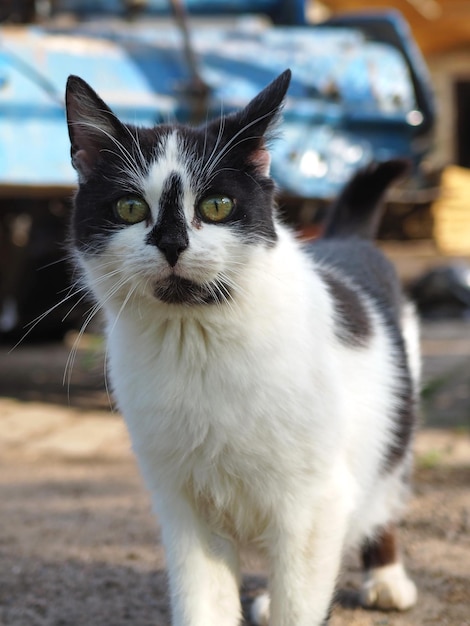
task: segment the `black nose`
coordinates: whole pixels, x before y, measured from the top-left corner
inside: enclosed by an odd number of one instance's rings
[[[181,253],[188,247],[188,243],[187,239],[179,238],[176,240],[167,240],[163,238],[158,242],[156,243],[157,247],[162,251],[171,267],[175,266]]]
[[[189,241],[186,228],[182,227],[176,227],[177,225],[173,224],[172,227],[167,228],[163,227],[155,227],[147,237],[147,243],[151,245],[155,245],[164,255],[171,267],[175,266],[180,256],[189,245]]]

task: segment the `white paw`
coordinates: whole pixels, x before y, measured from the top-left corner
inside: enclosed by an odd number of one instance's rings
[[[415,584],[407,575],[401,562],[395,564],[373,569],[367,572],[366,579],[361,590],[361,602],[363,606],[370,608],[376,608],[386,610],[394,609],[403,611],[408,609],[416,604],[417,596],[417,590]]]
[[[250,620],[257,626],[268,626],[269,622],[270,608],[270,599],[268,593],[264,593],[259,596],[255,598],[251,607],[250,614]]]

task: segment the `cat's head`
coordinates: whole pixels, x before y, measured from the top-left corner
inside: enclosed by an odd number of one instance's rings
[[[87,83],[77,77],[69,77],[66,95],[67,115],[73,165],[78,172],[79,182],[72,221],[72,242],[79,259],[97,296],[102,299],[140,293],[170,304],[190,305],[226,301],[236,287],[236,278],[254,246],[273,246],[276,240],[273,206],[274,185],[269,175],[269,155],[266,142],[277,118],[292,75],[288,69],[269,85],[241,111],[212,121],[198,128],[166,124],[144,129],[122,123]]]

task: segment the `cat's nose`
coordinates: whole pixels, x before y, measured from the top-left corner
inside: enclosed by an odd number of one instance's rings
[[[176,237],[164,237],[166,236],[157,237],[155,243],[157,247],[161,250],[171,267],[175,266],[180,256],[188,246],[189,242],[187,237],[181,233]]]
[[[172,216],[172,219],[165,219],[158,223],[147,236],[146,243],[157,247],[163,254],[171,267],[175,266],[180,256],[189,245],[188,233],[185,225],[182,219],[177,219],[178,216]]]
[[[182,252],[184,252],[189,245],[185,242],[167,241],[163,241],[157,244],[157,248],[162,251],[171,267],[175,267]]]

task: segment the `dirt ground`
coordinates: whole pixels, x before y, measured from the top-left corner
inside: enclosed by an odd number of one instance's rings
[[[79,350],[69,385],[62,387],[62,376],[71,344],[21,347],[9,355],[7,349],[0,350],[0,626],[169,626],[169,619],[163,551],[158,540],[158,529],[150,510],[149,499],[139,478],[120,416],[109,411],[109,401],[103,389],[103,368],[99,341],[89,337]],[[361,577],[356,556],[348,556],[339,587],[338,601],[330,626],[470,626],[470,323],[424,325],[423,340],[425,374],[423,426],[417,438],[414,493],[401,530],[404,558],[421,594],[417,607],[405,614],[365,611],[357,606],[357,590]],[[242,597],[247,601],[264,583],[264,569],[255,556],[246,554]]]

